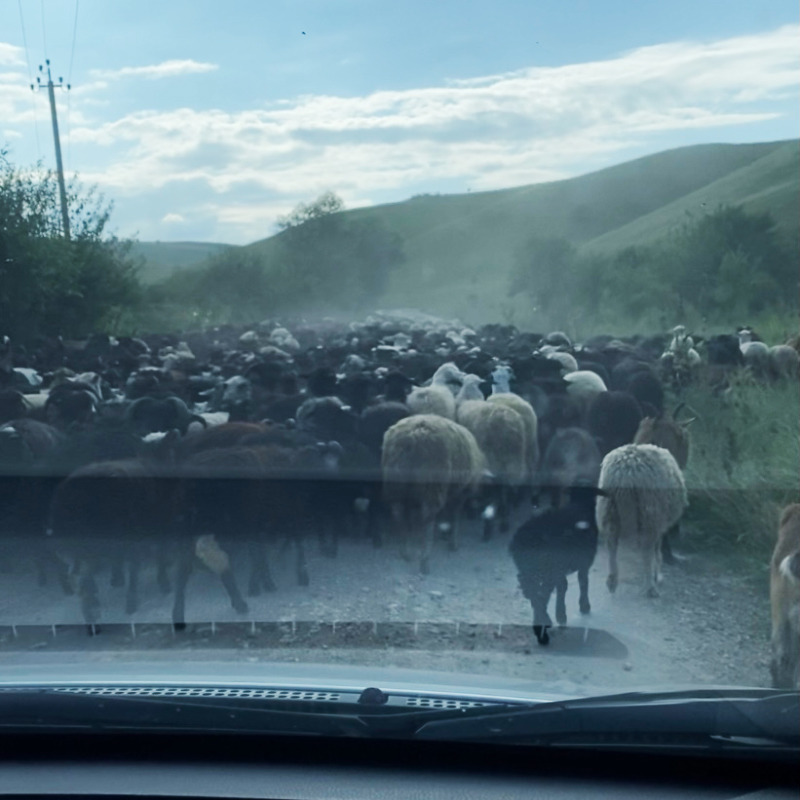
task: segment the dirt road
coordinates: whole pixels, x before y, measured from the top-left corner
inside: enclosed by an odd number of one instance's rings
[[[464,527],[459,552],[450,554],[438,543],[430,575],[424,577],[399,557],[398,549],[390,543],[378,551],[364,541],[343,541],[337,559],[322,557],[315,542],[309,542],[310,587],[296,586],[289,553],[272,553],[277,592],[248,599],[249,613],[240,616],[232,610],[215,575],[195,572],[187,594],[187,631],[175,633],[170,624],[171,598],[157,591],[154,569],[143,576],[141,608],[132,616],[124,614],[122,590],[109,588],[107,574],[102,579],[103,621],[97,636],[87,636],[75,597],[64,597],[57,586],[37,587],[32,565],[15,561],[11,572],[0,575],[0,658],[7,663],[57,658],[78,663],[81,659],[122,660],[146,655],[148,659],[287,661],[408,667],[564,682],[565,689],[617,688],[711,684],[769,686],[769,608],[764,575],[763,586],[706,556],[694,556],[677,566],[667,567],[660,599],[642,596],[639,561],[630,554],[621,562],[621,585],[614,596],[604,587],[608,560],[602,546],[590,576],[591,616],[579,615],[574,575],[567,596],[568,628],[556,632],[549,647],[537,646],[531,632],[531,609],[518,587],[506,535],[484,544],[476,526]],[[244,587],[246,556],[233,554]]]

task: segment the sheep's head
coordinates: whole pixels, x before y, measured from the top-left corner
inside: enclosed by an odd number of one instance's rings
[[[463,383],[466,373],[462,372],[454,363],[449,362],[439,367],[434,374],[432,380],[432,385],[444,386],[448,388],[454,395],[458,393]]]
[[[499,365],[491,374],[494,384],[499,392],[510,392],[510,381],[514,376],[513,370],[508,365]]]
[[[242,376],[236,375],[225,381],[222,395],[221,410],[229,410],[232,408],[239,408],[251,402],[252,396],[252,389],[250,381],[246,378]]]

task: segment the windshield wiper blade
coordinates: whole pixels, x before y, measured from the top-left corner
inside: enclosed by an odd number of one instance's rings
[[[493,741],[535,741],[543,743],[594,741],[637,743],[647,741],[678,745],[707,745],[741,747],[770,746],[797,750],[800,746],[800,697],[799,693],[767,690],[701,690],[696,692],[633,693],[541,703],[525,710],[488,710],[483,714],[461,719],[454,715],[451,719],[424,722],[414,735],[418,739]]]

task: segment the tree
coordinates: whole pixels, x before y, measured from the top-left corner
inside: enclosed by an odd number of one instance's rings
[[[94,189],[86,189],[73,179],[68,188],[72,240],[68,242],[60,236],[60,211],[57,184],[54,173],[40,167],[26,171],[14,168],[6,151],[0,151],[0,333],[21,341],[41,334],[80,337],[112,326],[119,312],[138,303],[140,289],[136,265],[130,256],[130,243],[104,233],[112,209]]]
[[[333,191],[326,191],[315,200],[308,204],[299,203],[290,214],[278,218],[277,224],[280,230],[285,230],[298,227],[312,221],[328,217],[344,210],[344,202]]]
[[[375,218],[353,218],[343,215],[344,203],[336,194],[326,192],[310,204],[299,204],[290,215],[278,221],[283,230],[279,237],[280,246],[276,264],[270,271],[278,278],[277,285],[289,307],[310,309],[354,311],[368,307],[385,291],[392,270],[404,260],[402,241],[398,235],[390,232]]]

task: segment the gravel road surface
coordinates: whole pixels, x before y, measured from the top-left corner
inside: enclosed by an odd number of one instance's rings
[[[315,662],[416,668],[564,682],[565,686],[617,688],[711,684],[769,686],[769,606],[766,574],[758,581],[706,556],[694,555],[676,566],[666,567],[661,598],[647,599],[642,595],[639,557],[623,553],[620,587],[613,596],[606,590],[607,555],[602,545],[590,576],[591,616],[578,614],[575,575],[567,595],[568,628],[556,631],[549,647],[539,647],[531,634],[532,609],[520,592],[506,536],[482,543],[477,525],[463,527],[459,552],[450,553],[438,542],[428,577],[419,575],[391,542],[379,550],[363,540],[344,540],[336,560],[321,555],[315,540],[308,540],[309,587],[295,585],[291,552],[271,552],[277,591],[248,599],[249,613],[240,615],[232,609],[216,576],[199,570],[193,574],[187,594],[187,631],[175,633],[170,625],[171,597],[158,592],[154,568],[146,571],[141,582],[141,607],[134,615],[125,615],[123,590],[110,588],[108,574],[101,575],[102,621],[95,636],[86,635],[76,597],[65,597],[57,585],[37,586],[32,562],[14,557],[0,576],[0,661],[21,663],[38,659],[84,660],[164,659]],[[246,589],[246,553],[232,554],[242,589]]]

